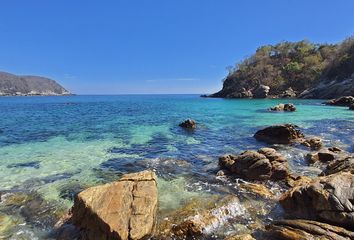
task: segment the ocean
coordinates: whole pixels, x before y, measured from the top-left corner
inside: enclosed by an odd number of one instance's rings
[[[296,124],[306,136],[318,136],[323,138],[326,146],[335,146],[353,152],[354,132],[354,113],[346,108],[321,105],[324,100],[248,99],[222,99],[202,98],[197,95],[143,95],[79,96],[43,97],[0,97],[0,191],[3,197],[15,193],[16,199],[10,204],[0,203],[0,237],[14,239],[42,239],[50,232],[58,218],[71,207],[75,194],[88,187],[117,180],[122,174],[149,169],[153,170],[158,174],[159,202],[159,211],[163,214],[173,211],[196,198],[207,198],[212,195],[241,194],[232,181],[217,178],[218,166],[218,157],[228,153],[236,154],[245,150],[258,149],[269,145],[255,140],[252,135],[261,128],[275,124],[288,123]],[[309,166],[303,158],[309,150],[301,147],[277,146],[278,150],[286,156],[293,172],[313,176],[319,173],[317,169]],[[296,105],[298,111],[290,113],[270,112],[266,109],[280,103],[292,102]],[[198,127],[193,131],[186,131],[177,125],[187,118],[195,119]],[[241,226],[236,225],[227,231],[236,231]]]

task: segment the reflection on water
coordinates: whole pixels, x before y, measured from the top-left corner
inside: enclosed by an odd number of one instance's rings
[[[228,228],[220,227],[219,232],[249,232],[249,225],[254,225],[279,215],[281,211],[274,202],[266,200],[246,191],[241,191],[236,179],[216,178],[218,156],[228,153],[238,153],[247,149],[257,149],[266,145],[255,140],[252,136],[261,127],[279,123],[291,122],[300,126],[306,135],[315,135],[324,138],[326,145],[334,145],[352,151],[354,134],[353,113],[345,108],[322,106],[318,100],[293,100],[299,111],[292,113],[271,113],[263,110],[282,101],[279,100],[235,100],[207,99],[192,95],[155,95],[153,96],[79,96],[57,97],[34,97],[26,98],[16,97],[2,98],[0,102],[0,191],[4,193],[0,205],[0,238],[10,236],[16,233],[24,239],[42,238],[52,228],[54,223],[71,205],[75,194],[88,187],[118,179],[122,174],[147,169],[154,169],[159,177],[158,181],[160,214],[163,218],[194,201],[205,201],[207,205],[214,196],[220,197],[230,195],[238,196],[240,207],[245,208],[245,213],[238,217],[236,223],[227,218]],[[292,171],[311,176],[318,174],[319,169],[307,166],[304,157],[309,151],[301,146],[274,146],[288,158]],[[198,128],[192,133],[178,127],[178,123],[187,118],[194,118],[198,123]],[[270,182],[268,186],[279,192],[280,187]]]

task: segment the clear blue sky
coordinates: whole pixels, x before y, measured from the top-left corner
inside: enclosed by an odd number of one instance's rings
[[[81,94],[158,93],[208,93],[218,90],[222,85],[221,81],[227,72],[225,68],[253,53],[258,46],[286,40],[295,41],[305,39],[317,42],[337,42],[354,33],[354,0],[267,0],[126,0],[97,1],[61,0],[3,0],[1,4],[0,25],[0,70],[20,74],[35,74],[53,78],[73,92]]]

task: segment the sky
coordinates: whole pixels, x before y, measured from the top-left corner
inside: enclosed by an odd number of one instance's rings
[[[79,94],[113,94],[210,93],[217,91],[222,87],[222,80],[227,74],[227,66],[233,65],[253,53],[261,45],[277,43],[281,41],[298,41],[304,39],[321,43],[335,43],[354,34],[354,0],[211,0],[81,0],[2,0],[0,18],[0,70],[23,75],[39,75],[52,78],[74,93]]]

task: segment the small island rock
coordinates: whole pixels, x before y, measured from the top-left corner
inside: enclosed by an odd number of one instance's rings
[[[335,99],[330,100],[325,103],[327,105],[342,106],[346,106],[348,107],[352,105],[353,103],[354,105],[354,97],[352,96],[345,96]]]
[[[296,111],[296,109],[295,105],[291,103],[284,104],[280,103],[282,104],[279,104],[269,109],[272,111],[283,111],[292,112]]]
[[[196,121],[192,119],[188,119],[179,124],[180,127],[188,129],[195,129],[196,127]]]

